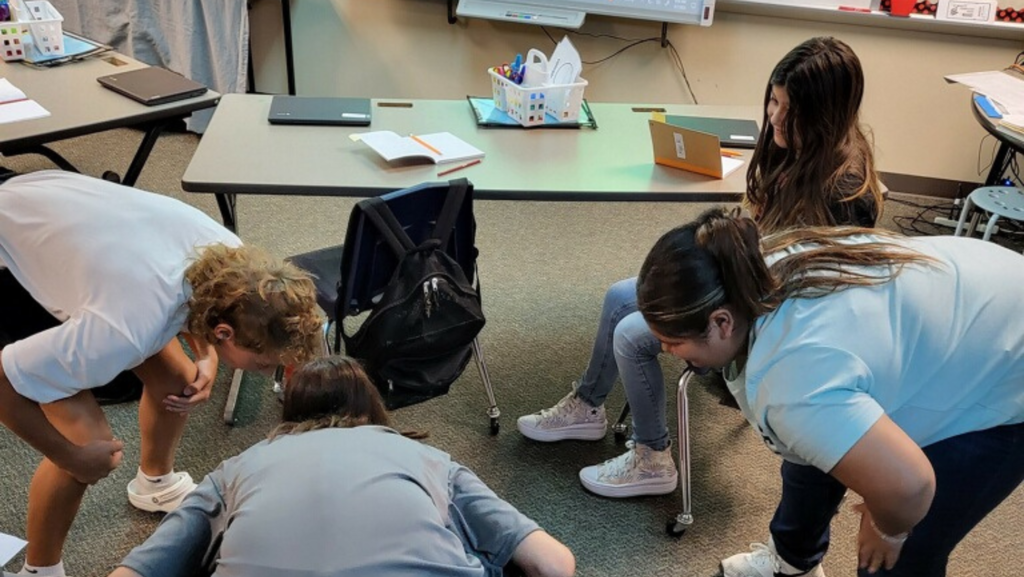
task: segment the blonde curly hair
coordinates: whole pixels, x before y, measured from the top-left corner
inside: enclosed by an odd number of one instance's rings
[[[259,353],[279,354],[281,364],[300,364],[321,355],[323,349],[321,333],[322,319],[317,306],[315,285],[308,274],[295,266],[273,257],[261,249],[245,246],[236,247],[214,244],[202,248],[198,258],[185,270],[185,280],[191,285],[192,293],[188,303],[189,311],[186,327],[189,332],[209,342],[215,342],[214,328],[221,322],[233,327],[237,346]]]

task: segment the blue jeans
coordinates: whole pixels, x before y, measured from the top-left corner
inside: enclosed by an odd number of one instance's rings
[[[880,570],[872,577],[945,577],[949,555],[960,541],[990,512],[1011,494],[1024,480],[1024,423],[963,434],[922,448],[936,474],[936,493],[928,513],[912,531],[902,550],[900,558],[892,570]],[[846,490],[837,480],[816,468],[784,462],[782,466],[783,496],[769,527],[777,550],[783,560],[802,570],[809,570],[821,562],[829,545],[829,524]],[[867,570],[859,570],[859,577],[869,577]]]
[[[661,343],[651,332],[637,309],[636,294],[636,277],[614,283],[606,293],[597,334],[588,366],[580,380],[577,390],[577,397],[594,407],[603,405],[617,378],[621,376],[633,421],[633,440],[657,450],[664,450],[670,443],[666,417],[666,395],[662,371],[657,357],[661,350]]]

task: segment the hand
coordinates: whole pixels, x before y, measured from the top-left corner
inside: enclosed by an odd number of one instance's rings
[[[116,440],[101,440],[91,442],[78,448],[65,463],[55,463],[82,484],[93,484],[108,475],[119,466],[123,456],[123,442]]]
[[[216,357],[204,357],[196,360],[195,364],[197,371],[195,380],[183,389],[182,395],[168,395],[163,402],[165,409],[172,412],[186,414],[209,398],[212,388],[212,384],[216,377],[218,366],[218,361]]]
[[[866,568],[868,572],[873,574],[883,567],[887,570],[891,570],[898,560],[904,543],[893,543],[882,538],[878,531],[872,525],[872,515],[863,502],[852,507],[854,511],[861,513],[861,521],[858,536],[858,567],[862,569]]]

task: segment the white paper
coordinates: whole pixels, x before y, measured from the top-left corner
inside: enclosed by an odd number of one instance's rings
[[[744,163],[743,159],[722,156],[722,168],[723,178],[727,177],[741,167]]]
[[[576,83],[582,69],[581,59],[578,52],[567,36],[558,43],[548,62],[549,83],[553,85],[563,85]]]
[[[962,84],[1000,104],[1004,112],[1011,115],[1024,114],[1024,81],[1009,74],[999,71],[982,72],[945,76],[946,80]]]
[[[49,112],[35,101],[26,98],[24,93],[4,78],[0,78],[0,124],[51,116]]]
[[[0,566],[5,565],[27,545],[27,541],[21,539],[4,533],[0,533]]]

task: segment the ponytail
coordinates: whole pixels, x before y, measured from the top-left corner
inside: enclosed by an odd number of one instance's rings
[[[739,217],[739,211],[714,208],[703,213],[696,221],[669,231],[659,239],[646,258],[639,275],[637,289],[638,307],[647,322],[658,332],[668,336],[702,335],[706,333],[711,312],[728,304],[734,306],[737,314],[749,320],[765,312],[764,296],[773,292],[775,284],[760,253],[758,232],[752,220]]]

